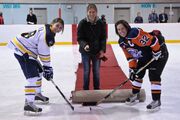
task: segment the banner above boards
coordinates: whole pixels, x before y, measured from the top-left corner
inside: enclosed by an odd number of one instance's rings
[[[14,4],[0,4],[0,8],[7,9],[13,9],[11,8],[15,9],[18,9],[22,6],[20,4],[16,3]]]
[[[155,4],[147,3],[143,4],[141,4],[141,8],[155,8]]]

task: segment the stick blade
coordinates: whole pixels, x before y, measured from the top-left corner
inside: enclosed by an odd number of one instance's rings
[[[83,101],[82,106],[97,106],[97,102],[84,102]]]

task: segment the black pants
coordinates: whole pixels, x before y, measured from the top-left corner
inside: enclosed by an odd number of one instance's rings
[[[132,91],[134,94],[139,92],[141,87],[142,82],[143,82],[142,80],[147,70],[148,70],[149,74],[149,77],[151,84],[152,99],[154,100],[158,100],[160,99],[161,91],[161,75],[167,62],[169,54],[168,55],[168,51],[166,45],[164,44],[161,49],[162,53],[161,57],[159,59],[154,61],[148,66],[138,74],[139,79],[134,81],[133,83],[133,87]],[[137,69],[139,69],[145,65],[148,61],[145,62],[139,61],[138,60]]]
[[[36,60],[32,60],[27,57],[29,56],[22,56],[15,54],[14,55],[18,61],[20,65],[24,75],[26,78],[26,79],[35,77],[39,77],[39,73],[42,73],[43,71],[39,64]]]

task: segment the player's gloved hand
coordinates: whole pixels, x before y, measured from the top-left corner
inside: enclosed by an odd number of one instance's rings
[[[129,80],[133,81],[137,79],[138,77],[137,73],[136,75],[137,69],[133,69],[129,68]]]
[[[48,66],[43,66],[43,76],[46,80],[51,81],[49,80],[53,79],[53,68]]]
[[[153,57],[155,60],[158,60],[160,57],[162,53],[161,54],[161,50],[156,52],[152,51]]]

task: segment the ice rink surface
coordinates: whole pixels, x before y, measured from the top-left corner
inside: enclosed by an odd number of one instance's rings
[[[36,117],[34,116],[24,116],[23,108],[24,104],[24,86],[26,82],[19,65],[13,55],[12,51],[5,47],[0,47],[0,120],[180,120],[180,76],[179,78],[180,72],[180,44],[168,44],[169,54],[170,52],[169,59],[162,76],[162,103],[161,110],[154,112],[148,112],[145,106],[151,102],[150,83],[147,74],[144,79],[143,87],[146,91],[147,98],[145,102],[137,104],[133,106],[129,106],[123,103],[100,104],[98,107],[92,107],[92,111],[90,112],[79,111],[73,112],[66,103],[52,84],[53,83],[43,80],[43,94],[50,98],[50,104],[46,105],[38,105],[44,109],[41,115]],[[56,83],[69,99],[72,90],[74,90],[75,84],[75,70],[76,72],[78,61],[79,63],[81,59],[78,50],[78,46],[67,45],[65,46],[56,46],[51,49],[52,57],[52,65],[54,68],[54,80]],[[118,45],[112,45],[115,54],[119,64],[122,68],[125,73],[128,74],[127,62],[124,55]],[[75,107],[80,107],[80,105],[75,105]]]

